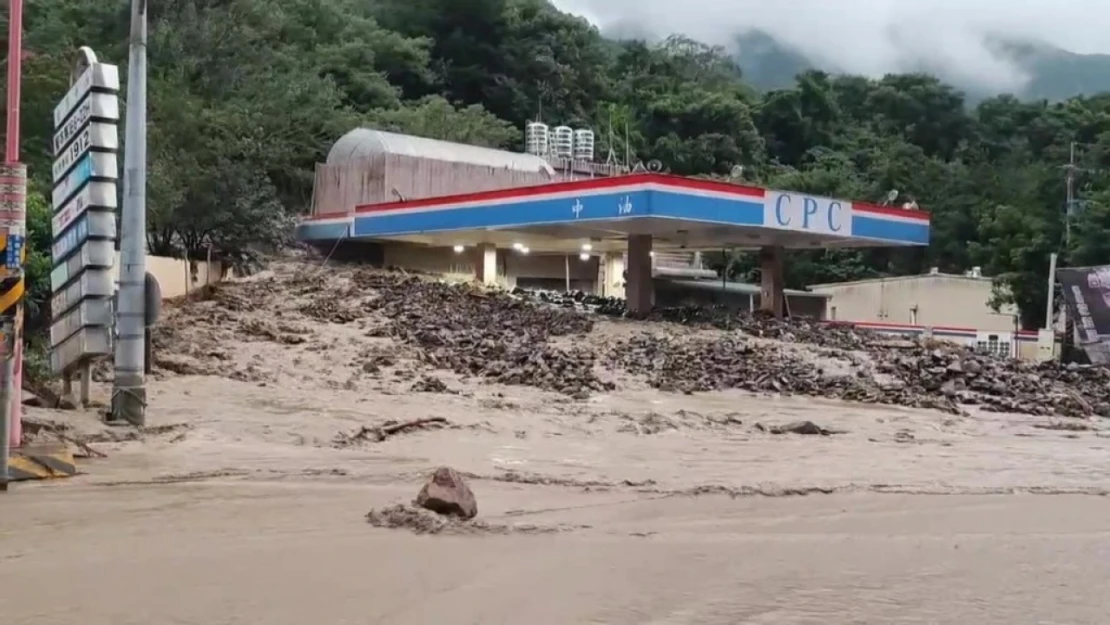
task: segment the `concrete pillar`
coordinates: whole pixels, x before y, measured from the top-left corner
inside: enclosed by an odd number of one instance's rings
[[[597,286],[596,292],[599,296],[625,298],[624,277],[625,267],[623,253],[614,253],[610,252],[599,256]]]
[[[761,248],[759,256],[761,267],[761,310],[769,311],[777,318],[782,318],[784,314],[785,299],[784,294],[784,249],[780,246],[769,246]]]
[[[484,285],[491,286],[498,285],[497,248],[492,244],[481,244],[477,248],[476,271],[477,277]]]
[[[654,300],[651,250],[652,252],[652,237],[648,235],[630,235],[628,239],[626,299],[629,313],[634,316],[645,315],[651,311]]]

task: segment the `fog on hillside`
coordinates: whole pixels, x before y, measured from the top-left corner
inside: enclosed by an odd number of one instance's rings
[[[1103,0],[864,0],[684,0],[552,0],[558,8],[584,16],[604,29],[618,27],[623,31],[659,37],[680,33],[711,43],[733,46],[738,33],[760,29],[829,69],[875,76],[891,72],[930,70],[957,84],[995,91],[1021,91],[1030,78],[1012,60],[997,53],[996,41],[1044,42],[1076,53],[1110,52],[1110,3]]]

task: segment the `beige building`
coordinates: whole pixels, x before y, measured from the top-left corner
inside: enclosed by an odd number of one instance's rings
[[[1038,332],[1020,331],[1016,307],[1007,305],[996,311],[989,305],[994,289],[993,282],[976,268],[964,274],[947,274],[934,270],[924,275],[882,278],[809,286],[811,291],[828,296],[826,318],[831,321],[849,322],[862,327],[896,335],[910,336],[928,335],[961,343],[980,350],[1027,359],[1044,358],[1046,346],[1039,346]],[[1048,339],[1047,354],[1050,358],[1053,348],[1051,334]]]
[[[881,278],[839,283],[811,285],[808,290],[830,296],[826,315],[829,320],[836,320],[930,326],[960,327],[999,331],[1014,331],[1017,310],[1011,306],[994,311],[989,304],[993,291],[992,278],[984,277],[975,269],[963,275],[934,272],[924,275]]]

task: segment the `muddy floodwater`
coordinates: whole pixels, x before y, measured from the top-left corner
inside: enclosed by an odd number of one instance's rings
[[[1098,624],[1106,621],[1105,579],[1110,578],[1110,501],[1091,496],[929,496],[860,494],[797,498],[662,497],[624,493],[586,493],[570,488],[479,484],[488,519],[498,523],[558,528],[556,532],[425,536],[370,527],[361,519],[369,505],[406,497],[414,485],[374,486],[300,480],[262,483],[224,483],[21,489],[6,501],[0,572],[4,621],[29,625],[174,623],[184,625],[343,623],[620,624],[669,623],[756,624],[902,623],[911,624]]]
[[[436,361],[436,351],[411,345],[335,303],[306,309],[297,294],[316,282],[291,278],[182,309],[170,307],[161,331],[146,428],[110,428],[99,423],[95,411],[28,410],[39,432],[61,431],[103,457],[80,459],[82,475],[56,483],[18,484],[0,498],[0,623],[25,625],[546,624],[801,624],[1104,625],[1110,612],[1110,430],[1105,419],[986,412],[976,407],[936,409],[745,391],[666,392],[626,372],[597,368],[574,392],[463,376]],[[475,522],[428,525],[406,507],[433,469],[448,464],[465,475],[479,503]],[[822,376],[858,376],[868,362],[792,345],[794,372],[810,360]],[[559,339],[570,347],[598,349],[645,330],[635,324],[603,322],[584,335]],[[709,332],[658,325],[653,331],[680,337]],[[1082,413],[1098,399],[1089,393],[1067,406]],[[559,385],[559,373],[538,368],[543,383]],[[781,428],[800,421],[815,424],[796,433]],[[110,387],[99,384],[95,396],[106,403]],[[567,372],[589,365],[580,357]]]

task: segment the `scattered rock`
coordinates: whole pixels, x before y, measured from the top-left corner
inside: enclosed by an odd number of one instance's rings
[[[424,375],[410,387],[411,392],[440,393],[448,393],[448,388],[444,382],[433,376]]]
[[[900,429],[894,434],[894,438],[895,442],[902,443],[911,443],[916,441],[916,437],[912,431],[905,429]]]
[[[388,421],[379,426],[362,426],[353,432],[337,434],[333,442],[333,447],[342,448],[364,441],[379,443],[396,434],[416,429],[438,429],[448,425],[448,419],[441,417],[432,417],[402,422]]]
[[[33,392],[27,389],[22,389],[21,403],[25,406],[38,407],[47,407],[47,402]]]
[[[811,421],[798,421],[781,425],[765,426],[760,423],[755,424],[756,429],[777,435],[790,433],[802,435],[815,435],[826,436],[844,433],[843,431],[827,429],[820,426]]]
[[[1037,423],[1033,425],[1034,428],[1047,430],[1079,432],[1082,431],[1090,431],[1095,429],[1090,424],[1080,421],[1054,421],[1049,423]]]
[[[627,415],[622,416],[625,423],[618,427],[618,432],[645,435],[652,435],[661,433],[666,431],[677,430],[678,426],[673,420],[663,415],[654,412],[650,412],[638,418]]]
[[[57,406],[58,409],[67,410],[77,410],[80,404],[79,398],[74,393],[59,395]]]
[[[464,519],[474,518],[477,514],[477,503],[473,493],[461,474],[449,467],[440,467],[434,473],[418,494],[414,501],[414,505],[445,516],[454,516]]]

